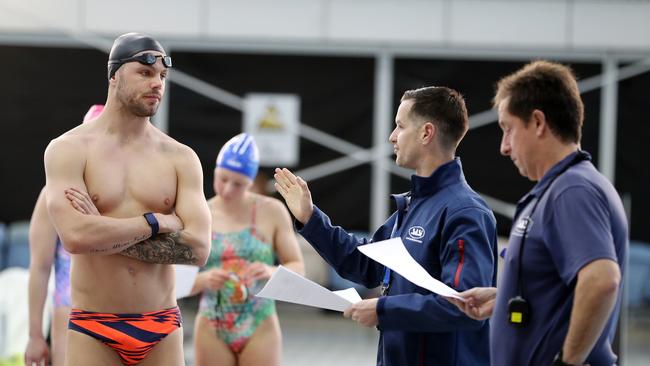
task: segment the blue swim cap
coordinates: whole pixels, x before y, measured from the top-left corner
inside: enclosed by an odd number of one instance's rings
[[[232,138],[224,144],[219,153],[216,162],[216,167],[224,168],[244,175],[253,180],[257,174],[259,163],[259,152],[253,136],[246,133],[241,133]]]

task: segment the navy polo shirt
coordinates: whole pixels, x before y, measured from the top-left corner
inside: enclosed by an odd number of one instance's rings
[[[568,330],[578,272],[586,265],[597,259],[610,259],[617,262],[623,275],[628,244],[628,228],[623,206],[618,194],[610,182],[594,168],[587,153],[580,151],[571,154],[551,168],[524,198],[518,204],[505,259],[504,269],[499,282],[496,301],[491,323],[491,365],[549,365],[562,346]],[[509,323],[507,308],[509,299],[517,295],[517,282],[518,258],[520,252],[525,219],[529,221],[522,260],[523,296],[532,308],[529,323],[523,327],[517,327]],[[617,359],[611,348],[623,292],[619,290],[616,306],[604,330],[586,361],[593,366],[614,364]],[[531,217],[531,212],[536,200],[540,200]]]

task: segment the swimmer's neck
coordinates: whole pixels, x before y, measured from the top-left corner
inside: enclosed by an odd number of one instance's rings
[[[150,124],[150,118],[137,116],[123,108],[110,106],[107,104],[104,111],[101,116],[101,120],[98,119],[99,124],[104,124],[107,130],[110,134],[117,135],[122,140],[130,140],[144,136]]]
[[[245,192],[240,198],[236,199],[224,200],[223,197],[216,196],[213,202],[214,202],[215,207],[219,207],[231,212],[239,211],[243,211],[247,210],[247,203],[251,200],[251,196],[250,192]]]

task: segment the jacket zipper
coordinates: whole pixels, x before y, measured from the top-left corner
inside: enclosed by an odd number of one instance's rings
[[[458,243],[459,256],[459,260],[454,280],[454,286],[456,289],[459,287],[460,277],[462,270],[464,262],[464,240],[460,239],[459,239],[457,243]]]

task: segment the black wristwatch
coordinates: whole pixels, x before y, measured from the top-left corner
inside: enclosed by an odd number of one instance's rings
[[[159,224],[154,214],[150,212],[148,213],[142,214],[151,228],[152,233],[151,237],[152,237],[156,236],[159,230]]]
[[[557,355],[555,357],[553,361],[552,366],[576,366],[574,365],[563,362],[563,355],[562,348]]]

